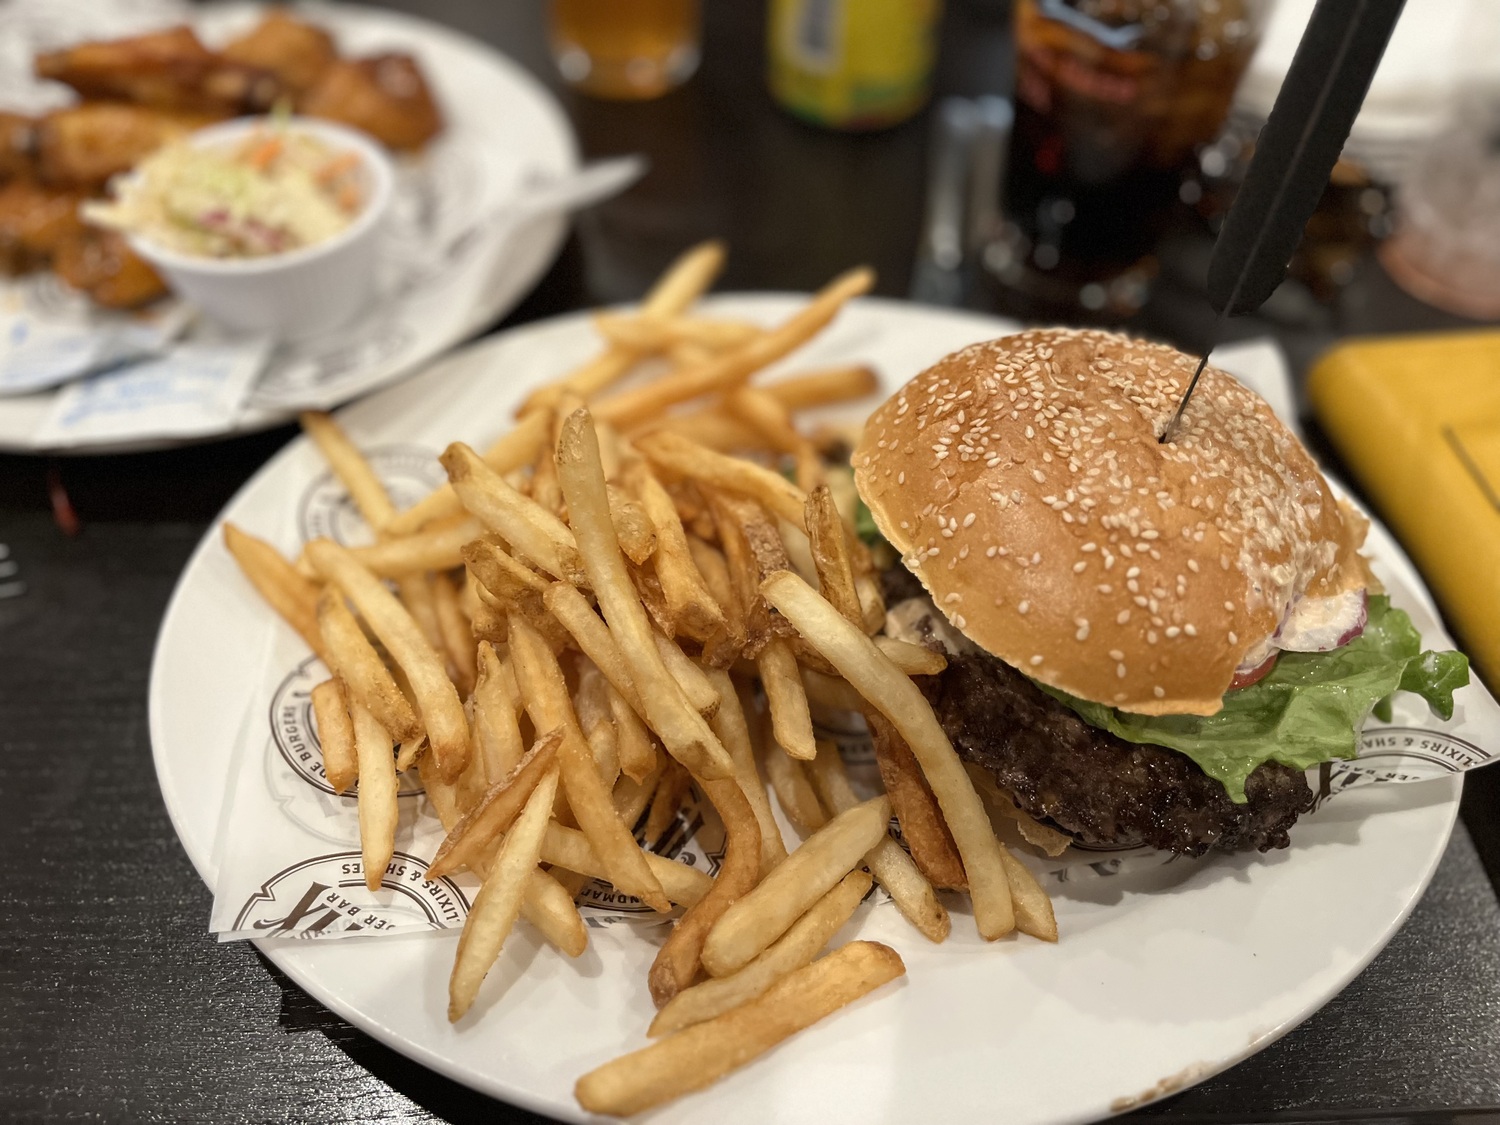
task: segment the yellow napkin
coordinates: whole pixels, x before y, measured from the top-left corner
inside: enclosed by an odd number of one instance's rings
[[[1309,375],[1308,394],[1318,420],[1427,580],[1482,676],[1492,684],[1500,680],[1500,330],[1457,334],[1382,338],[1343,344],[1323,358]]]

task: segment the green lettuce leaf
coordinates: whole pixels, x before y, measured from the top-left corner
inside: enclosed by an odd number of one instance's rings
[[[1358,731],[1374,708],[1398,689],[1420,694],[1436,714],[1445,719],[1452,717],[1453,691],[1469,682],[1468,661],[1460,652],[1421,652],[1421,638],[1407,615],[1382,595],[1369,598],[1369,618],[1362,636],[1327,653],[1281,653],[1271,673],[1254,685],[1227,693],[1221,711],[1211,716],[1143,716],[1079,699],[1044,685],[1037,685],[1091,723],[1128,741],[1165,746],[1185,754],[1224,785],[1233,802],[1245,802],[1245,779],[1264,761],[1273,760],[1298,769],[1356,756]]]

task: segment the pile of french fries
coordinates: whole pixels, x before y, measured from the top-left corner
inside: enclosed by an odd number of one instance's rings
[[[920,934],[940,943],[951,927],[938,889],[966,891],[984,939],[1019,931],[1055,941],[1052,906],[1032,875],[998,840],[984,804],[912,676],[941,671],[943,656],[881,635],[885,613],[870,550],[854,535],[848,478],[794,422],[801,410],[869,395],[876,382],[868,368],[830,368],[756,385],[751,377],[810,339],[873,280],[867,269],[842,275],[783,323],[769,328],[688,313],[722,265],[722,248],[710,243],[684,254],[636,311],[597,317],[603,348],[595,359],[529,396],[510,429],[482,453],[456,442],[441,455],[450,483],[398,512],[366,459],[328,415],[307,415],[303,423],[376,535],[368,547],[313,541],[296,561],[229,524],[225,541],[251,582],[324,661],[332,675],[312,695],[329,782],[340,792],[355,783],[366,882],[377,889],[395,848],[397,772],[416,768],[447,834],[427,873],[430,879],[467,869],[483,880],[460,937],[449,989],[449,1020],[462,1020],[519,917],[574,958],[589,940],[574,897],[594,878],[674,919],[649,972],[654,1043],[581,1077],[575,1095],[590,1112],[629,1115],[708,1084],[831,1012],[904,973],[901,957],[884,945],[856,940],[820,957],[876,881]],[[649,850],[693,787],[726,828],[726,854],[715,878]],[[861,801],[834,746],[817,738],[811,714],[818,705],[864,712],[874,738],[885,794]],[[762,772],[802,839],[789,849],[775,819]],[[906,848],[888,831],[894,813]]]

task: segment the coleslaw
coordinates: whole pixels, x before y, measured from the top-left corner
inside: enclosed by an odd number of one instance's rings
[[[83,205],[84,219],[97,225],[140,236],[168,250],[194,256],[225,259],[263,257],[310,247],[336,236],[353,222],[366,202],[363,170],[358,153],[340,150],[284,124],[272,122],[230,146],[193,145],[190,139],[166,145],[111,184],[113,199]]]

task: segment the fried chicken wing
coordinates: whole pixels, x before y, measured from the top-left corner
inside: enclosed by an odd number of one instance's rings
[[[255,28],[230,42],[222,49],[221,56],[231,62],[270,73],[278,79],[284,89],[298,95],[313,86],[338,56],[332,37],[323,29],[299,20],[283,9],[276,8],[269,11]]]
[[[56,273],[67,284],[88,294],[94,301],[106,307],[121,309],[137,308],[165,295],[168,289],[157,273],[132,251],[120,235],[90,228],[80,237],[68,241],[59,246],[53,264]]]
[[[387,54],[363,59],[337,61],[327,69],[318,83],[300,100],[299,110],[307,115],[337,121],[365,131],[392,149],[418,149],[442,129],[442,117],[419,67],[411,55]]]
[[[28,179],[17,179],[0,188],[0,270],[17,273],[46,264],[64,243],[82,237],[86,229],[79,215],[79,206],[85,195],[79,192],[49,190]]]
[[[229,60],[207,49],[188,26],[181,26],[128,38],[83,43],[62,50],[39,54],[35,60],[36,75],[68,84],[86,98],[114,99],[152,107],[230,115],[267,110],[284,91],[274,74]]]
[[[133,167],[137,162],[166,143],[219,119],[220,115],[174,111],[110,102],[88,102],[49,113],[37,125],[35,143],[37,176],[49,185],[97,189],[111,176]]]
[[[0,111],[0,182],[33,174],[36,139],[36,121],[29,117],[13,113]]]

